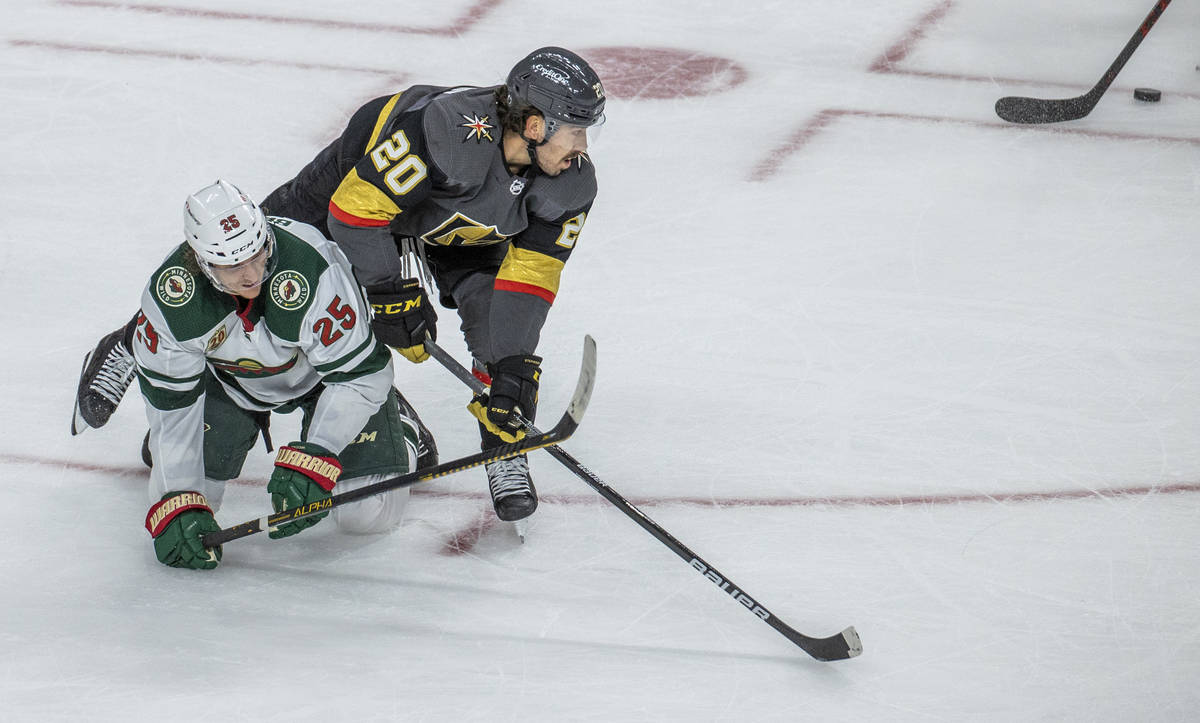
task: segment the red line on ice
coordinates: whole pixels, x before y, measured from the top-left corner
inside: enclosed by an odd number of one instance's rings
[[[750,172],[749,181],[764,181],[772,177],[787,158],[801,150],[835,120],[847,116],[868,118],[950,122],[987,128],[1071,134],[1080,136],[1124,140],[1148,140],[1181,142],[1193,145],[1200,144],[1200,138],[1102,131],[1063,126],[1014,126],[1008,123],[925,115],[826,108],[818,112],[767,154]],[[1045,81],[1033,81],[1025,79],[1010,79],[945,72],[901,69],[898,65],[906,60],[916,46],[936,24],[943,20],[956,4],[958,0],[942,0],[919,18],[908,30],[869,65],[868,70],[873,73],[914,76],[927,78],[1001,84],[1072,87]],[[1195,94],[1172,93],[1185,98],[1198,98]],[[1108,92],[1123,92],[1115,87]]]
[[[57,4],[76,7],[123,10],[174,16],[195,17],[224,20],[239,20],[290,25],[300,25],[329,30],[344,30],[449,36],[457,36],[469,30],[504,0],[476,0],[456,18],[447,25],[427,27],[300,17],[214,10],[147,4],[128,3],[117,0],[58,0]]]
[[[1104,488],[1083,488],[1041,491],[912,495],[781,497],[731,497],[665,496],[626,498],[637,506],[690,505],[720,508],[848,506],[892,507],[910,505],[933,505],[975,503],[1001,503],[1074,500],[1091,498],[1106,499],[1163,494],[1200,492],[1200,481]],[[0,454],[0,462],[8,464],[24,464],[125,477],[146,478],[149,470],[142,466],[124,466],[90,463],[20,454]],[[608,505],[599,495],[540,495],[543,503],[567,505]],[[428,490],[417,485],[413,489],[413,494],[464,500],[487,500],[486,491]],[[232,479],[234,485],[265,487],[266,479]]]
[[[846,117],[910,121],[951,123],[991,129],[1012,129],[1024,131],[1132,141],[1145,140],[1177,142],[1200,146],[1200,138],[1101,130],[1078,127],[1029,125],[1016,127],[1000,120],[992,121],[906,113],[841,109],[823,109],[771,150],[750,172],[749,181],[764,181],[775,174],[784,160],[799,151],[836,120]]]
[[[134,56],[195,61],[203,61],[244,65],[271,65],[311,70],[346,71],[388,76],[399,79],[403,74],[392,71],[356,66],[300,62],[281,60],[231,57],[206,54],[197,54],[174,51],[141,49],[59,42],[15,39],[8,41],[11,46],[30,47],[73,52],[81,52],[107,54],[122,56]]]
[[[846,496],[763,498],[729,498],[670,496],[627,498],[629,502],[638,507],[677,505],[739,509],[763,507],[891,507],[986,503],[1052,502],[1087,499],[1114,499],[1155,495],[1200,492],[1200,483],[1172,483],[1168,484],[1131,486],[1106,489],[1085,488],[1020,492],[877,496]],[[415,495],[466,500],[479,500],[482,509],[471,522],[454,532],[444,541],[440,552],[444,555],[469,554],[485,533],[498,523],[485,492],[429,490],[417,486],[411,491]],[[125,477],[147,478],[147,468],[85,463],[68,460],[55,460],[29,455],[0,454],[0,462],[11,464],[27,464]],[[599,506],[610,504],[598,495],[540,495],[541,504],[572,506],[576,505]],[[230,483],[241,486],[265,487],[266,479],[234,479]]]
[[[906,59],[908,55],[925,34],[945,16],[954,5],[957,0],[944,0],[923,16],[895,43],[890,47],[869,66],[871,72],[888,72],[896,65]]]

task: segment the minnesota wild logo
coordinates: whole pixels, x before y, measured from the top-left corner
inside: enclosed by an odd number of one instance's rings
[[[224,360],[213,357],[209,357],[208,361],[215,370],[229,374],[236,377],[253,378],[272,376],[283,373],[294,367],[298,359],[298,354],[294,354],[291,358],[282,365],[274,366],[269,366],[251,358],[240,358],[236,360]]]
[[[270,285],[270,296],[276,305],[285,310],[292,310],[302,307],[309,299],[309,285],[305,277],[296,271],[287,270],[276,274],[272,279]]]
[[[155,283],[155,289],[158,299],[167,306],[178,307],[188,302],[193,296],[195,289],[194,277],[184,268],[180,266],[173,266],[165,269],[161,272]]]

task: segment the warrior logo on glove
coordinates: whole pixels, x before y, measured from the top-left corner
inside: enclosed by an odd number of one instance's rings
[[[267,487],[275,511],[280,512],[299,509],[303,513],[328,507],[332,491],[343,468],[337,455],[315,444],[297,441],[281,448],[278,452],[273,473]],[[324,512],[283,524],[269,530],[269,537],[276,539],[292,535],[316,524],[329,514]]]
[[[213,512],[204,495],[193,491],[181,491],[167,494],[148,511],[144,525],[154,540],[154,549],[159,561],[168,566],[195,569],[212,569],[217,567],[222,555],[221,547],[205,548],[202,542],[204,534],[221,530],[214,518]]]

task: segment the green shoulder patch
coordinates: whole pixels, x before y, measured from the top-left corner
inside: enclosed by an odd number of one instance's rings
[[[197,272],[187,258],[188,246],[182,243],[163,263],[151,278],[149,283],[152,297],[167,323],[171,335],[181,341],[186,341],[209,333],[235,307],[231,297],[216,290],[208,280]]]
[[[291,270],[285,270],[277,273],[270,280],[270,291],[271,299],[279,308],[290,311],[306,306],[310,293],[309,282],[302,273]]]
[[[328,261],[305,239],[287,230],[288,223],[270,219],[274,230],[279,258],[276,270],[266,284],[267,305],[264,312],[268,326],[276,336],[289,341],[298,341],[300,332],[300,326],[314,298],[316,284],[329,265]]]
[[[194,296],[196,286],[195,279],[189,271],[181,266],[169,266],[160,272],[154,284],[155,292],[159,302],[171,307],[178,307],[187,303]]]

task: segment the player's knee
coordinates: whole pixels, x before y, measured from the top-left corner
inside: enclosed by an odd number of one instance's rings
[[[351,534],[375,534],[389,531],[400,524],[410,495],[409,488],[401,488],[335,508],[332,514],[340,531]],[[375,475],[357,479],[348,480],[338,485],[336,492],[343,492],[373,484],[387,478],[383,475]]]

